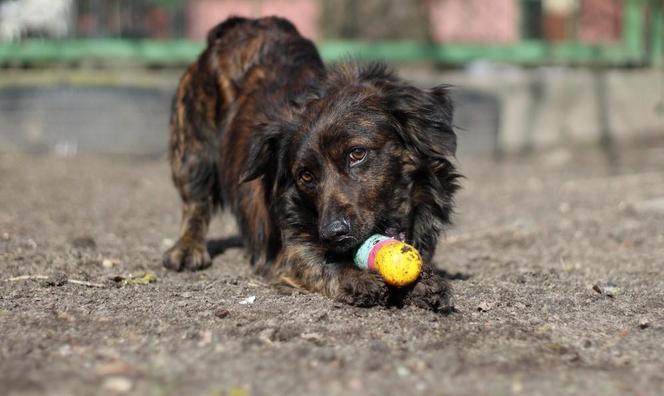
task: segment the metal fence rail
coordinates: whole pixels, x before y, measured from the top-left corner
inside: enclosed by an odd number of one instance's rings
[[[445,64],[458,65],[479,59],[528,65],[547,64],[564,64],[637,65],[660,64],[664,63],[664,0],[624,0],[622,15],[621,37],[616,41],[594,44],[572,39],[557,42],[540,39],[525,38],[514,43],[497,44],[430,43],[419,41],[322,40],[319,45],[323,58],[328,61],[333,61],[349,55],[363,59],[381,59],[393,61],[427,60]],[[0,65],[37,65],[53,63],[74,63],[89,61],[103,64],[132,63],[159,66],[171,66],[185,64],[193,60],[203,48],[203,43],[181,39],[159,40],[113,38],[101,38],[85,39],[76,38],[59,40],[30,39],[22,41],[0,43]]]

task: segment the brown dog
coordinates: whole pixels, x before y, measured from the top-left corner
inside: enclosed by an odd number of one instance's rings
[[[212,263],[204,243],[212,213],[218,208],[228,206],[237,218],[244,242],[257,272],[351,304],[363,306],[413,304],[438,311],[450,309],[448,284],[430,262],[441,230],[449,222],[458,176],[450,160],[456,150],[456,139],[452,126],[452,103],[444,86],[424,91],[403,83],[382,64],[358,65],[352,62],[325,68],[313,43],[299,35],[292,23],[280,18],[244,19],[230,18],[210,31],[207,48],[183,76],[173,102],[171,121],[170,155],[173,179],[184,203],[180,239],[164,256],[164,265],[174,270],[199,270]],[[365,239],[376,232],[411,242],[421,253],[425,262],[421,278],[408,288],[389,288],[377,275],[353,268],[351,255]]]

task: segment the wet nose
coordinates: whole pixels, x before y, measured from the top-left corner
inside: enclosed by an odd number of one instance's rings
[[[335,219],[328,223],[323,225],[319,230],[319,234],[321,239],[326,242],[337,242],[345,238],[350,232],[350,225],[349,221],[345,218],[341,218],[339,219]]]

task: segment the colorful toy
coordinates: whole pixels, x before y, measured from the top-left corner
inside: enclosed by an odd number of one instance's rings
[[[422,266],[422,260],[418,251],[412,246],[408,244],[392,238],[378,234],[375,234],[368,238],[360,247],[353,258],[356,266],[361,269],[374,271],[378,272],[388,285],[400,287],[410,284],[419,278]]]

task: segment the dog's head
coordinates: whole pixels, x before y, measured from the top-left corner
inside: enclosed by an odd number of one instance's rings
[[[382,65],[359,66],[345,63],[332,68],[320,93],[294,106],[302,109],[290,120],[266,126],[251,149],[243,177],[245,181],[262,176],[272,195],[282,227],[289,228],[292,236],[320,244],[333,254],[348,254],[374,232],[407,239],[411,237],[414,206],[436,202],[435,191],[438,176],[455,152],[456,139],[452,126],[452,104],[445,87],[422,90],[403,83]]]

